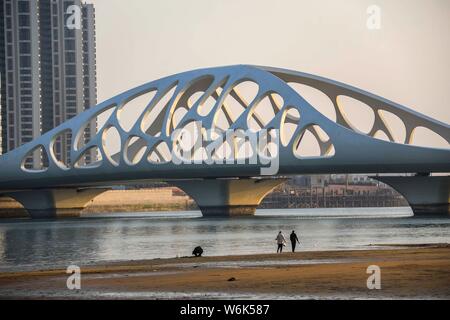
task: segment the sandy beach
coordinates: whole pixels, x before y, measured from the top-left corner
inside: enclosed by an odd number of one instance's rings
[[[107,265],[81,266],[81,290],[70,291],[66,288],[67,275],[64,270],[51,270],[0,274],[0,297],[8,299],[20,298],[31,299],[158,299],[208,299],[221,298],[268,299],[364,299],[419,298],[450,299],[450,245],[436,245],[410,246],[365,250],[309,252],[257,255],[214,257],[163,259],[111,263]],[[381,268],[381,290],[368,290],[367,285],[367,267],[375,264]]]

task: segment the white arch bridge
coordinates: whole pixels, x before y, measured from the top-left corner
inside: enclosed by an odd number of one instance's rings
[[[408,176],[381,176],[376,178],[392,186],[405,196],[416,214],[431,213],[449,214],[450,176],[431,176],[430,173],[450,173],[450,126],[368,92],[334,81],[305,73],[268,67],[239,65],[190,71],[151,82],[114,97],[84,112],[38,138],[0,157],[0,194],[19,200],[34,218],[77,215],[89,200],[111,186],[152,180],[165,181],[178,186],[194,198],[204,215],[233,215],[252,214],[265,195],[290,175],[334,173],[414,173]],[[435,138],[428,140],[431,145],[415,146],[416,136],[425,131]],[[441,144],[434,148],[430,143],[439,140]]]

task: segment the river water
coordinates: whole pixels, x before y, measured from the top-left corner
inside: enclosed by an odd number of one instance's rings
[[[195,246],[201,245],[205,251],[205,255],[218,256],[218,255],[272,253],[276,251],[275,237],[281,229],[287,238],[292,229],[297,232],[301,243],[300,250],[337,250],[377,248],[381,244],[404,244],[445,243],[450,242],[450,219],[429,218],[425,219],[411,218],[412,213],[409,208],[347,208],[345,209],[288,209],[258,210],[256,216],[247,218],[223,219],[212,219],[202,218],[200,212],[195,211],[183,212],[137,213],[90,215],[77,219],[40,221],[22,220],[0,220],[0,272],[60,268],[73,264],[81,266],[112,261],[122,261],[189,256]]]

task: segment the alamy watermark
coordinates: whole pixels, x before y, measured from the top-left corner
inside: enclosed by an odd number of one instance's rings
[[[381,288],[381,270],[379,266],[375,265],[372,265],[367,268],[366,273],[370,275],[367,280],[367,288],[370,290],[375,290],[373,289],[380,290]]]
[[[80,30],[82,27],[82,10],[80,6],[76,5],[72,5],[67,7],[66,14],[68,15],[66,21],[66,27],[70,30]]]
[[[280,138],[279,129],[263,129],[256,132],[251,130],[233,129],[223,130],[203,128],[201,120],[194,123],[193,131],[185,128],[174,130],[171,136],[172,145],[171,158],[173,163],[177,165],[187,164],[222,165],[256,165],[260,166],[260,175],[273,175],[277,174],[279,170],[280,154]]]
[[[371,5],[367,8],[366,12],[368,16],[366,23],[367,28],[370,30],[380,30],[381,28],[381,9],[379,6],[375,5]]]
[[[75,265],[71,265],[67,267],[66,273],[71,275],[67,278],[66,285],[69,290],[81,290],[81,268]]]

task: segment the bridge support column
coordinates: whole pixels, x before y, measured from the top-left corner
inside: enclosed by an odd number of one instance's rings
[[[30,215],[32,219],[50,219],[60,217],[79,217],[81,212],[89,201],[98,195],[108,190],[108,189],[71,189],[44,189],[20,191],[8,193],[6,195],[14,199],[23,205],[26,210]]]
[[[378,176],[373,178],[387,184],[404,196],[413,210],[415,216],[437,216],[450,217],[450,176]]]
[[[204,217],[225,217],[248,216],[254,214],[258,205],[259,205],[265,196],[277,186],[286,181],[285,179],[206,179],[204,180],[193,180],[171,181],[170,183],[178,187],[194,199],[201,211]]]

